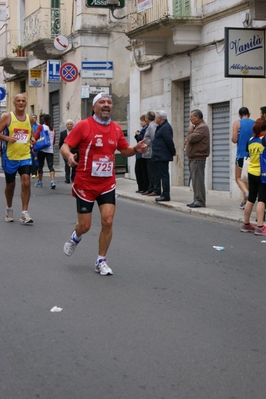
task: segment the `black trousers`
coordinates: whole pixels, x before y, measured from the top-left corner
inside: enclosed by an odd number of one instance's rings
[[[135,164],[135,172],[138,188],[138,190],[143,191],[148,191],[149,183],[148,172],[147,168],[147,164],[146,159],[142,158],[137,158]]]
[[[157,162],[155,162],[150,159],[146,159],[147,163],[147,167],[149,180],[149,186],[148,190],[151,194],[151,192],[155,192],[156,194],[161,195],[161,181],[160,176],[157,165]]]
[[[71,176],[71,180],[73,183],[75,175],[76,171],[76,167],[70,168],[68,164],[68,162],[65,158],[64,160],[65,164],[65,177],[66,181],[70,181],[70,174]]]
[[[169,166],[169,162],[167,161],[156,161],[156,162],[158,169],[158,170],[162,184],[162,194],[161,194],[163,197],[170,198],[170,185]]]

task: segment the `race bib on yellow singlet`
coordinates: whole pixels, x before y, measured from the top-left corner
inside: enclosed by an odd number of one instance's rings
[[[17,143],[27,143],[28,139],[28,134],[29,134],[28,130],[20,129],[18,129],[14,128],[13,132],[13,136],[16,140]]]
[[[92,176],[103,177],[109,177],[113,175],[114,164],[114,160],[113,157],[107,157],[99,155],[95,155],[93,156],[92,165],[92,170],[91,174]]]

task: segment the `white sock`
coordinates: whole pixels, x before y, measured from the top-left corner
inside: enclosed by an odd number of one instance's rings
[[[107,259],[104,257],[104,256],[98,255],[97,260],[97,262],[102,261]]]
[[[71,236],[74,241],[77,242],[81,241],[82,237],[83,236],[77,237],[76,232],[75,230],[74,230]]]

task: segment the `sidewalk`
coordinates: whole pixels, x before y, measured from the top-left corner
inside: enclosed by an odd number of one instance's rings
[[[136,181],[118,176],[117,183],[116,194],[120,197],[129,199],[156,206],[161,206],[169,208],[173,210],[189,214],[220,220],[226,220],[239,223],[243,222],[243,217],[244,211],[238,208],[242,199],[231,199],[228,193],[220,192],[208,192],[206,195],[206,201],[207,205],[206,208],[190,208],[186,206],[193,201],[193,191],[188,187],[171,187],[171,201],[169,202],[155,203],[155,197],[144,196],[135,192],[137,189]],[[255,222],[256,218],[255,205],[251,217],[251,222]]]

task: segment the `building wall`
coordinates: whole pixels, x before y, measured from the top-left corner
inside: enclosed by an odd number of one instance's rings
[[[47,83],[47,61],[37,59],[31,51],[27,51],[27,68],[24,72],[24,76],[19,73],[15,76],[8,76],[8,91],[7,106],[9,110],[13,108],[13,97],[21,91],[21,81],[26,79],[26,92],[28,103],[27,112],[34,112],[38,115],[49,112],[51,108],[49,102],[51,91],[60,90],[60,131],[65,125],[65,121],[70,118],[76,123],[83,117],[91,115],[91,108],[93,95],[86,101],[81,99],[81,86],[86,85],[97,87],[108,87],[113,97],[114,105],[113,119],[120,123],[123,129],[127,131],[127,106],[129,99],[129,71],[130,63],[129,54],[126,48],[128,41],[125,31],[125,19],[115,19],[107,8],[90,8],[85,6],[85,0],[60,0],[61,10],[65,10],[61,22],[61,28],[69,42],[68,51],[64,54],[58,51],[58,60],[61,60],[61,64],[72,62],[78,69],[79,75],[74,82],[66,82],[62,80],[59,84]],[[12,48],[21,43],[23,36],[23,26],[20,26],[20,21],[33,15],[50,15],[51,0],[39,0],[35,2],[31,0],[8,0],[7,7],[7,43],[5,47],[7,55],[12,57]],[[113,61],[114,68],[113,73],[113,78],[83,78],[81,71],[82,61]],[[42,69],[42,88],[28,87],[28,71],[33,68]],[[32,26],[33,32],[40,30],[50,32],[50,26],[41,22],[40,26]],[[126,15],[126,8],[115,11],[115,16],[120,17]],[[44,33],[40,40],[47,38]],[[31,35],[34,41],[34,34]]]
[[[139,125],[139,115],[151,110],[164,109],[167,113],[169,121],[172,125],[174,132],[174,139],[177,149],[177,156],[171,166],[171,185],[183,185],[183,169],[184,149],[183,140],[184,136],[183,123],[183,99],[182,82],[186,79],[190,79],[191,89],[191,109],[198,108],[202,110],[205,122],[209,125],[212,136],[212,104],[230,101],[230,128],[238,116],[239,107],[245,106],[249,107],[255,120],[259,115],[259,107],[266,104],[263,93],[266,89],[266,79],[224,78],[224,27],[242,27],[248,9],[208,23],[201,28],[201,45],[195,50],[189,51],[185,54],[165,57],[158,61],[153,63],[152,68],[144,72],[138,72],[132,56],[130,83],[130,141],[134,143],[134,133]],[[228,139],[230,143],[230,191],[228,195],[240,198],[240,191],[235,182],[235,158],[236,146],[231,141],[231,131],[228,131]],[[212,187],[212,175],[211,171],[212,159],[211,153],[206,166],[206,186],[209,191]],[[129,165],[130,177],[134,179],[134,160],[130,158]],[[217,11],[217,7],[224,6],[226,2],[216,2],[216,8],[214,2],[203,3],[212,5],[212,9]]]

